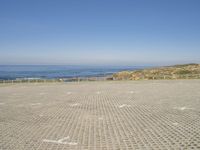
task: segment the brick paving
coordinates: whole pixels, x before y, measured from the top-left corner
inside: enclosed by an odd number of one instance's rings
[[[69,83],[51,83],[37,84],[31,83],[10,85],[10,84],[0,85],[0,150],[74,150],[79,149],[88,150],[101,150],[142,149],[200,149],[200,80],[173,80],[169,81],[125,81],[91,82]]]

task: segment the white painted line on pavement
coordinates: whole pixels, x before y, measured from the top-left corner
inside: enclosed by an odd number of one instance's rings
[[[61,139],[57,140],[53,140],[43,139],[43,142],[47,142],[51,143],[62,144],[74,145],[78,145],[77,144],[76,142],[70,142],[69,140],[69,136],[67,137],[65,137]]]
[[[119,108],[128,107],[132,106],[131,105],[123,104],[119,106]]]

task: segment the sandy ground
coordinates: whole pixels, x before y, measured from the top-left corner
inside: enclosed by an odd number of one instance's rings
[[[200,149],[200,80],[175,80],[173,81],[136,81],[102,82],[61,83],[53,83],[35,84],[31,83],[10,85],[10,84],[0,85],[0,150],[59,150],[88,149],[92,150],[99,149],[109,150],[132,149]]]

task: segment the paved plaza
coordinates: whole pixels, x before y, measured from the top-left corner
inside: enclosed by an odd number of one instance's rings
[[[0,150],[94,150],[130,150],[139,149],[143,150],[164,149],[174,150],[181,149],[200,149],[200,80],[168,80],[163,81],[105,81],[70,83],[33,83],[11,84],[0,84]]]

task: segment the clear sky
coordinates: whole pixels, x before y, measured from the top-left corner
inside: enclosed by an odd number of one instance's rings
[[[86,65],[160,65],[195,62],[200,64],[200,0],[0,0],[0,64],[47,64]]]

